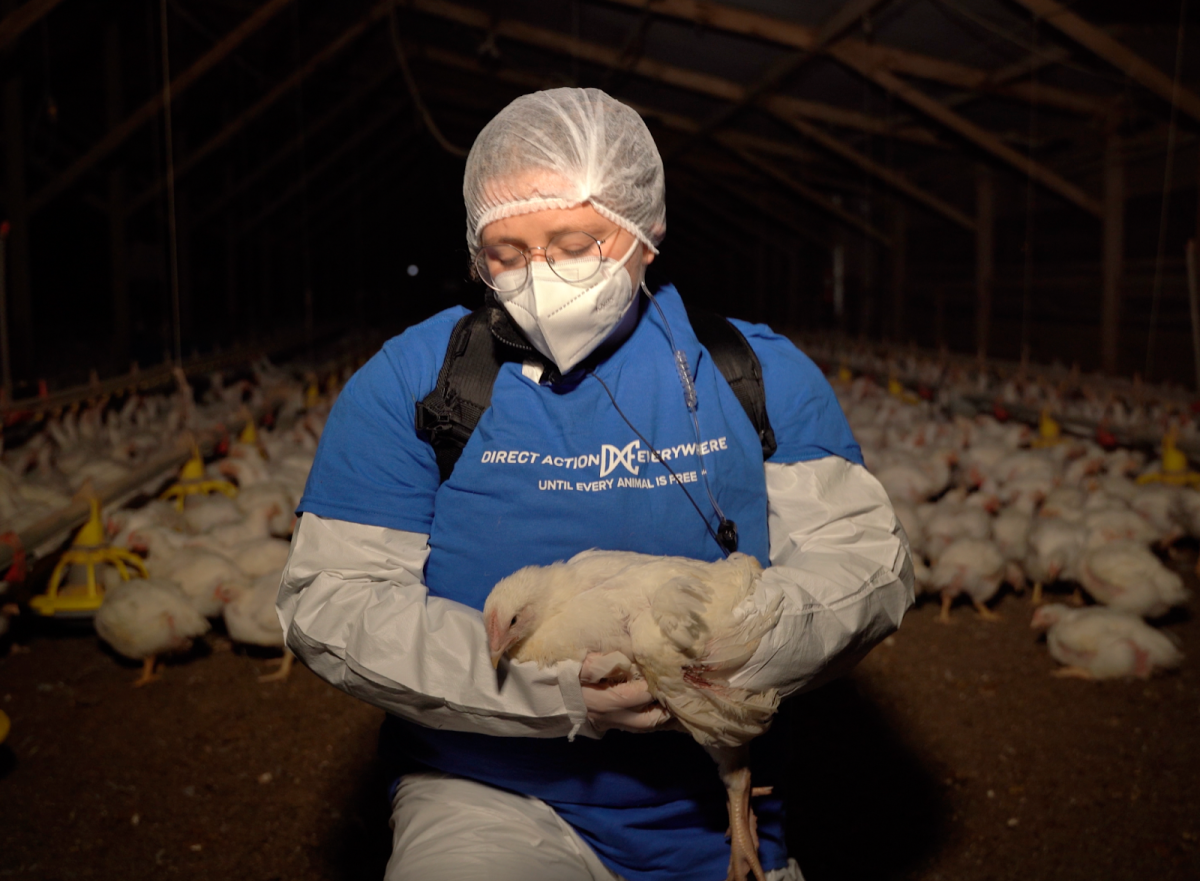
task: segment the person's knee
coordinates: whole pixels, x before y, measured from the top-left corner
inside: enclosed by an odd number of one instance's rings
[[[432,774],[404,777],[395,795],[393,815],[393,852],[384,881],[585,881],[596,878],[581,856],[571,834],[548,806],[538,801],[459,778]]]

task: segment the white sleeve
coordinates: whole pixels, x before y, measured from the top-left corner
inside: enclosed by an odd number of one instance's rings
[[[504,662],[498,671],[492,668],[481,612],[451,600],[430,596],[421,578],[429,551],[427,535],[318,517],[306,512],[297,525],[276,605],[288,647],[319,676],[345,692],[406,719],[429,727],[504,736],[550,737],[599,736],[587,721],[577,662],[563,662],[542,670],[535,664]]]
[[[764,637],[750,662],[731,678],[731,684],[761,691],[775,686],[783,697],[833,678],[858,662],[873,646],[898,627],[905,612],[914,602],[912,565],[907,541],[883,487],[865,468],[836,456],[785,465],[765,463],[767,491],[771,565],[764,573],[754,601],[761,608],[782,594],[782,616],[777,626]]]

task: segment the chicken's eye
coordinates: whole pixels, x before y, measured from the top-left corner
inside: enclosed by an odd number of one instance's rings
[[[510,627],[512,627],[516,625],[518,618],[515,614],[510,623]]]

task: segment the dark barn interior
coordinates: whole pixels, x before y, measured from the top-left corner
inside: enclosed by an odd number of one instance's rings
[[[1001,588],[995,624],[964,610],[942,627],[935,596],[850,674],[789,704],[798,739],[787,785],[789,844],[807,879],[1200,878],[1200,768],[1195,600],[1200,513],[1200,388],[1200,4],[1189,0],[568,0],[351,0],[0,0],[3,174],[0,178],[0,410],[4,418],[0,484],[0,650],[0,878],[379,879],[391,842],[375,735],[384,713],[337,692],[299,666],[287,682],[257,683],[277,648],[242,644],[219,619],[148,688],[128,687],[138,664],[98,640],[87,615],[58,616],[35,607],[96,498],[116,530],[165,489],[195,449],[209,478],[249,487],[248,474],[221,463],[254,445],[309,462],[337,389],[388,337],[450,306],[481,304],[484,288],[470,277],[462,198],[464,158],[480,129],[517,95],[558,86],[598,87],[638,110],[665,162],[668,230],[648,284],[675,283],[689,302],[792,336],[831,378],[873,473],[928,526],[922,506],[995,492],[996,505],[1042,519],[1106,490],[1148,523],[1144,546],[1189,596],[1148,617],[1184,654],[1160,679],[1063,680],[1032,629],[1028,581],[1067,598],[1082,583],[1088,607],[1104,602],[1082,577],[1025,575]],[[1051,481],[1031,495],[969,469],[982,438],[1021,450],[1072,442]],[[956,447],[946,476],[911,492],[881,475],[937,448]],[[1162,510],[1103,479],[1172,488]],[[281,478],[298,496],[307,468]]]

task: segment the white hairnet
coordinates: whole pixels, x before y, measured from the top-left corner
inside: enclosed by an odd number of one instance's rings
[[[467,240],[471,250],[479,246],[481,229],[495,220],[549,208],[571,208],[587,202],[602,215],[623,227],[655,251],[665,232],[665,191],[662,161],[651,134],[637,112],[598,89],[559,88],[520,96],[499,112],[478,135],[467,158],[463,188],[467,217]]]

